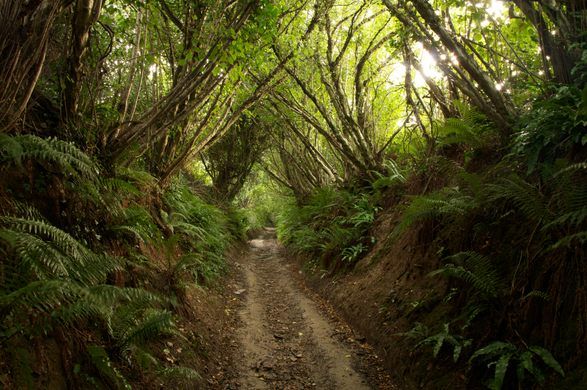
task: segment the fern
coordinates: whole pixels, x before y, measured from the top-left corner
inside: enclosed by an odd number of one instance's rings
[[[395,335],[405,337],[407,337],[414,340],[421,340],[429,336],[429,328],[425,325],[419,322],[415,322],[412,328],[407,332],[396,333]]]
[[[134,204],[124,210],[124,221],[117,225],[112,226],[110,230],[117,232],[121,232],[129,234],[133,236],[138,240],[142,242],[146,242],[157,241],[161,239],[162,234],[155,223],[149,211],[140,205]]]
[[[173,379],[177,378],[186,379],[190,381],[196,381],[202,379],[201,375],[196,371],[188,367],[178,366],[174,366],[168,367],[163,368],[158,371],[159,375],[164,378]]]
[[[428,195],[414,197],[404,212],[400,222],[394,231],[396,235],[404,231],[410,226],[419,221],[439,217],[443,217],[450,221],[465,217],[469,213],[479,206],[478,202],[474,197],[464,194],[457,188],[446,188],[441,191]]]
[[[103,283],[108,273],[120,268],[120,260],[108,256],[96,254],[89,250],[70,235],[45,221],[25,218],[3,216],[0,220],[7,228],[0,229],[0,240],[13,250],[15,256],[21,261],[20,266],[22,271],[37,279],[66,278],[77,281],[83,285],[89,285]]]
[[[47,281],[35,281],[30,283],[23,287],[5,295],[0,296],[0,307],[5,316],[23,315],[27,316],[30,310],[41,314],[50,315],[54,309],[60,306],[73,303],[87,293],[84,289],[75,283],[61,280],[49,280]]]
[[[490,202],[503,201],[507,201],[512,203],[516,207],[529,219],[532,221],[550,220],[551,216],[544,197],[535,186],[522,179],[518,175],[513,175],[508,178],[499,179],[496,183],[487,185],[486,188],[489,194],[488,199]]]
[[[385,167],[387,172],[383,174],[379,172],[373,172],[376,178],[372,184],[373,189],[378,190],[397,184],[405,183],[407,179],[395,161],[391,160],[387,160],[385,163]]]
[[[440,145],[461,144],[469,145],[474,148],[478,148],[484,146],[496,133],[495,127],[490,125],[490,123],[483,114],[467,105],[457,102],[456,104],[460,113],[460,118],[446,118],[442,124],[436,128],[439,138]]]
[[[447,264],[442,268],[430,273],[429,276],[441,275],[460,279],[471,285],[483,298],[490,299],[494,299],[499,297],[503,288],[503,282],[495,266],[490,259],[475,252],[461,252],[457,254],[449,257],[446,259],[461,261],[463,265],[456,265],[451,263]]]
[[[579,164],[574,164],[565,168],[559,169],[552,177],[551,184],[556,190],[552,197],[551,203],[554,210],[554,216],[551,221],[542,227],[542,231],[552,236],[558,237],[556,241],[547,249],[554,250],[565,248],[578,247],[584,246],[587,241],[587,186],[584,180],[583,165]]]
[[[524,382],[526,372],[530,373],[535,381],[540,383],[544,381],[544,374],[542,370],[533,360],[534,357],[539,357],[542,363],[552,369],[560,375],[564,377],[564,371],[560,365],[547,349],[537,346],[531,346],[522,351],[512,344],[507,342],[495,341],[482,348],[478,349],[470,358],[469,363],[478,361],[487,365],[488,368],[495,367],[493,377],[488,387],[493,390],[499,390],[502,388],[507,372],[510,367],[515,366],[516,370],[517,379],[520,384]]]
[[[450,334],[449,324],[445,323],[443,326],[442,331],[426,338],[416,344],[416,348],[429,344],[433,344],[433,357],[437,358],[443,346],[446,345],[451,346],[453,349],[452,357],[454,362],[457,362],[463,349],[471,344],[471,340],[462,338],[462,336]]]
[[[175,334],[174,328],[174,324],[172,320],[172,315],[170,312],[150,309],[140,318],[133,319],[123,316],[122,320],[119,325],[125,325],[119,328],[122,332],[115,334],[120,349],[125,350],[132,345],[141,345],[160,336]],[[133,326],[128,326],[130,322]]]
[[[0,134],[0,162],[21,166],[23,160],[30,159],[37,161],[44,161],[57,164],[64,172],[91,180],[95,180],[99,171],[97,165],[93,162],[89,156],[84,153],[71,143],[52,138],[45,139],[32,135],[19,135],[11,136],[4,134]]]
[[[119,168],[117,171],[117,177],[128,183],[132,183],[133,187],[145,187],[149,188],[155,186],[157,182],[157,179],[147,172],[143,170],[130,168]]]
[[[361,254],[365,252],[367,248],[361,243],[345,248],[342,252],[342,260],[350,263],[355,261],[359,258]]]
[[[119,389],[131,389],[131,387],[124,376],[119,371],[116,367],[114,367],[107,352],[103,347],[95,345],[85,347],[91,362],[101,375],[112,388]]]
[[[193,253],[184,255],[177,261],[172,271],[175,280],[178,281],[183,274],[187,274],[191,276],[192,280],[197,281],[200,277],[204,276],[205,272],[200,272],[205,265],[205,263],[200,255],[194,254]]]

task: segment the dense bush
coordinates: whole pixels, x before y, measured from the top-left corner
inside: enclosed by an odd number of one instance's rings
[[[292,203],[284,207],[283,212],[279,215],[277,228],[278,236],[281,241],[295,250],[316,256],[320,259],[322,267],[342,268],[353,264],[365,254],[373,243],[373,238],[368,235],[368,230],[373,222],[378,209],[372,197],[366,194],[355,195],[347,191],[328,188],[323,188],[316,191],[310,198],[307,203],[301,206]]]
[[[12,136],[1,135],[0,156],[3,174],[10,168],[12,174],[4,176],[0,225],[0,346],[7,353],[2,358],[7,365],[15,387],[37,386],[31,369],[41,357],[27,345],[27,340],[48,340],[73,331],[77,336],[60,347],[78,361],[72,379],[79,387],[129,388],[128,374],[154,375],[176,381],[180,375],[192,381],[198,375],[193,370],[168,363],[157,357],[157,348],[153,348],[153,341],[177,336],[174,311],[179,305],[189,284],[202,284],[219,275],[224,268],[224,253],[231,241],[242,235],[242,217],[228,217],[226,213],[200,199],[178,178],[163,195],[163,208],[151,209],[158,193],[154,179],[143,171],[126,169],[109,178],[98,177],[99,167],[86,155],[67,142],[30,136]],[[36,189],[33,196],[22,190],[22,177],[28,175],[26,165],[38,164],[35,173],[39,182],[57,182],[67,192],[61,195],[69,201],[60,203],[58,212],[39,211],[34,205],[39,198],[55,196],[48,187]],[[165,254],[166,262],[162,264],[151,259],[149,247]],[[75,347],[75,342],[86,346],[81,349]],[[77,215],[73,224],[69,214]],[[115,247],[118,256],[110,255]],[[58,225],[63,222],[68,231]]]

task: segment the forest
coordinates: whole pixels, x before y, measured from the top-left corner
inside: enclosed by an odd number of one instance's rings
[[[251,251],[246,242],[275,229],[277,252],[301,267],[301,278],[371,345],[395,389],[585,389],[587,378],[587,1],[577,0],[0,0],[0,389],[236,388],[218,379],[217,359],[231,330],[214,330],[253,287],[232,292],[226,278],[258,265],[266,278],[291,266],[268,270],[262,259],[235,269],[235,261]],[[267,377],[267,388],[307,388]],[[227,364],[238,369],[238,358]]]

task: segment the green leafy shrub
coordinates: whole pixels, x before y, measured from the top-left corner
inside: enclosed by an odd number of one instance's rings
[[[587,89],[581,90],[575,86],[566,85],[555,88],[552,95],[536,101],[532,110],[522,117],[519,122],[519,129],[513,143],[513,153],[527,160],[528,172],[533,172],[536,168],[552,166],[556,159],[561,157],[567,157],[574,145],[583,146],[587,144],[587,136],[585,132],[587,121],[587,111],[583,108],[587,107]]]
[[[214,278],[223,270],[225,265],[224,254],[230,243],[235,239],[231,234],[229,218],[223,211],[205,202],[191,191],[187,186],[178,181],[174,183],[164,196],[167,207],[171,210],[167,218],[169,224],[173,229],[182,250],[195,256],[199,260],[190,266],[191,272],[195,272],[205,280]],[[242,234],[237,231],[242,227],[233,225],[234,234]],[[199,272],[192,268],[200,263]]]
[[[374,203],[373,198],[366,194],[355,195],[347,191],[324,188],[316,191],[304,205],[300,206],[293,204],[286,206],[284,211],[278,216],[278,223],[277,227],[278,237],[283,243],[298,251],[308,253],[317,254],[326,262],[331,261],[327,258],[334,256],[334,266],[340,261],[346,264],[351,264],[357,261],[373,242],[372,238],[367,236],[367,232],[374,221],[376,213],[379,209]]]

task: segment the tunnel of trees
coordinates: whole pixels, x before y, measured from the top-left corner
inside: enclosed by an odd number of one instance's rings
[[[364,257],[382,258],[408,238],[435,264],[424,277],[443,291],[421,311],[442,313],[426,323],[415,303],[404,339],[422,355],[467,376],[467,387],[522,388],[580,378],[587,381],[587,252],[587,3],[583,0],[225,0],[0,0],[0,384],[6,388],[128,388],[151,377],[167,386],[200,380],[196,369],[167,360],[160,340],[177,337],[178,318],[189,317],[186,301],[190,285],[206,286],[227,268],[224,255],[230,245],[262,226],[275,225],[281,242],[315,269],[325,270],[328,276],[351,272]]]

